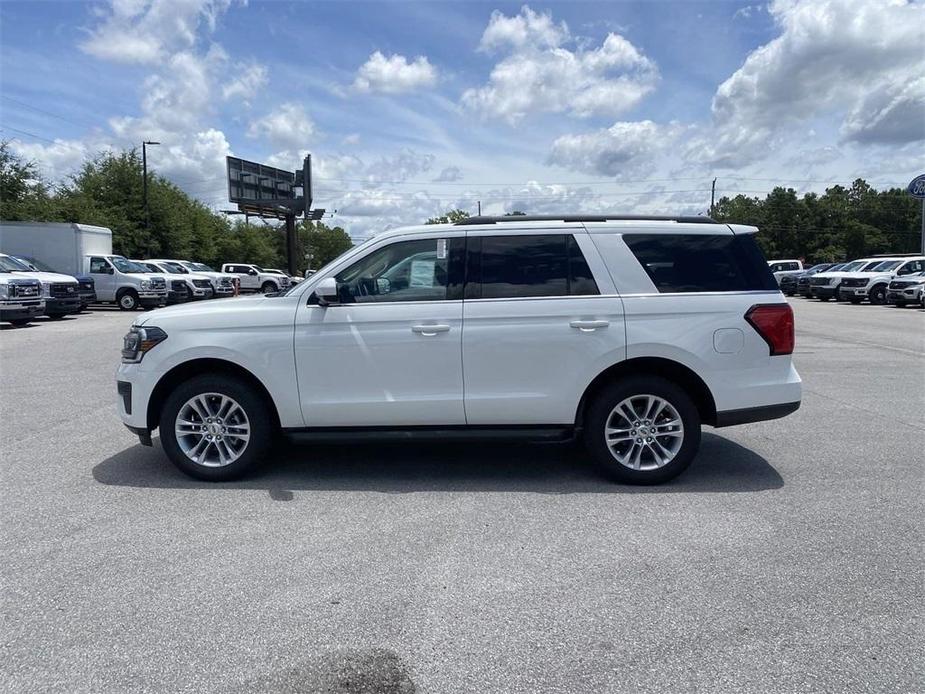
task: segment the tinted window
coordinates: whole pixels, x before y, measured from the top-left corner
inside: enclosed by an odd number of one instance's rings
[[[751,235],[686,235],[664,234],[626,234],[623,238],[659,291],[663,293],[685,292],[777,290],[777,284],[760,250]]]
[[[597,286],[573,235],[553,235],[540,235],[476,237],[468,239],[471,247],[468,281],[474,286],[467,286],[466,298],[501,298],[558,296],[600,294]]]
[[[374,251],[336,275],[339,296],[341,303],[358,303],[443,300],[450,298],[460,298],[447,293],[451,284],[450,271],[450,255],[458,258],[455,263],[461,263],[461,256],[457,253],[462,249],[463,239],[423,239],[393,243]]]

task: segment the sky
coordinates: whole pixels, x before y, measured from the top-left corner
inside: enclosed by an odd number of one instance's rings
[[[54,181],[66,180],[88,157],[155,139],[162,144],[149,150],[149,167],[216,210],[233,208],[227,201],[225,156],[238,156],[290,170],[299,169],[305,152],[313,153],[314,206],[327,209],[326,223],[342,225],[357,241],[393,226],[417,223],[453,208],[484,212],[707,214],[714,177],[717,195],[763,195],[779,184],[806,193],[863,177],[876,187],[903,187],[925,168],[925,3],[900,0],[772,0],[768,5],[743,2],[303,2],[220,0],[113,0],[96,2],[0,2],[0,137]]]

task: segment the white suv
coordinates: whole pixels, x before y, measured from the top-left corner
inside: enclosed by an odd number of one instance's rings
[[[888,297],[888,288],[892,278],[915,274],[925,270],[925,256],[913,256],[889,258],[884,258],[882,262],[867,270],[860,272],[854,272],[843,274],[839,290],[839,297],[854,303],[859,303],[865,298],[869,299],[871,304],[880,305],[887,303]]]
[[[785,416],[799,408],[802,384],[790,358],[794,345],[793,316],[752,236],[755,227],[719,224],[705,218],[522,217],[475,218],[460,223],[389,230],[352,249],[282,295],[157,310],[139,317],[126,335],[117,380],[121,420],[149,446],[156,427],[168,458],[190,475],[207,480],[230,480],[264,460],[275,431],[321,436],[400,432],[450,439],[465,436],[581,437],[592,457],[619,481],[655,484],[675,477],[689,465],[699,446],[701,425],[724,426]]]

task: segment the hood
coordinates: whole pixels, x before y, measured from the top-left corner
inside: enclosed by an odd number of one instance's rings
[[[24,271],[20,272],[15,272],[10,274],[35,278],[43,282],[52,283],[77,283],[77,279],[73,276],[66,275],[55,273],[36,271],[31,271],[29,272]]]
[[[284,305],[294,308],[299,302],[288,301],[257,294],[247,296],[213,299],[206,302],[197,302],[174,305],[146,312],[135,319],[134,325],[140,326],[148,324],[161,327],[169,332],[170,326],[193,330],[226,322],[230,325],[258,323],[256,317],[275,305]]]

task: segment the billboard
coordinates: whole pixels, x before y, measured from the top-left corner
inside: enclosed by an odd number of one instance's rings
[[[226,156],[229,201],[250,208],[259,208],[262,201],[274,201],[295,199],[295,174],[291,171],[286,171],[234,157]]]

